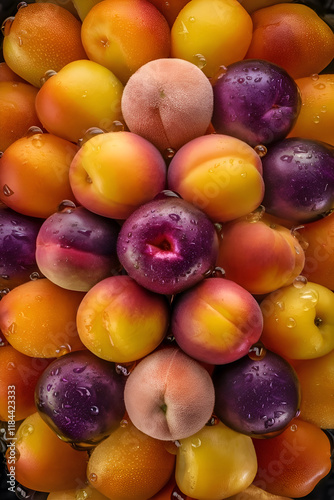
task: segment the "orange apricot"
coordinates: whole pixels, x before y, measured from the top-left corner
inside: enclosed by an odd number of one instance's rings
[[[0,81],[0,113],[1,117],[0,128],[0,151],[4,152],[6,148],[19,138],[23,137],[31,126],[42,127],[37,115],[35,108],[35,99],[38,91],[35,87],[27,83],[15,81]]]
[[[253,36],[245,59],[263,59],[281,66],[294,78],[306,77],[323,70],[331,61],[334,55],[334,34],[329,26],[318,16],[314,10],[304,5],[283,3],[256,10],[251,16],[253,23]]]
[[[34,217],[45,218],[56,212],[62,201],[67,200],[75,201],[70,185],[69,176],[69,169],[72,160],[78,150],[77,146],[68,141],[51,134],[35,132],[17,140],[8,147],[0,159],[0,199],[5,205],[22,214]]]
[[[33,3],[19,9],[11,25],[8,22],[4,29],[3,53],[5,61],[13,71],[33,85],[40,88],[41,80],[47,70],[58,71],[69,62],[87,57],[81,42],[81,23],[66,9],[52,3]]]
[[[58,357],[72,350],[85,349],[79,338],[76,327],[76,315],[78,307],[84,295],[83,292],[70,291],[59,287],[48,280],[44,278],[34,281],[30,281],[16,287],[3,297],[0,303],[0,329],[11,345],[20,352],[27,355],[42,358]]]

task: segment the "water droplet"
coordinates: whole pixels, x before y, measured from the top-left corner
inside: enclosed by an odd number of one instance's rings
[[[279,311],[283,311],[285,309],[285,305],[284,302],[280,301],[276,301],[274,305],[275,305],[275,306]]]
[[[10,188],[6,183],[3,187],[3,194],[8,197],[14,194],[14,191],[10,189]]]
[[[299,294],[299,298],[303,301],[303,310],[306,311],[315,307],[318,302],[319,296],[317,291],[311,288],[306,288]]]
[[[37,497],[35,497],[36,491],[28,488],[20,484],[18,484],[15,489],[15,493],[16,497],[20,500],[32,500]]]
[[[180,216],[177,214],[171,213],[173,214],[169,214],[169,218],[174,221],[178,221],[180,220]]]
[[[92,138],[98,135],[103,134],[106,132],[104,129],[97,127],[89,127],[85,132],[82,138],[79,139],[77,143],[78,146],[81,147],[88,141]]]
[[[288,317],[290,318],[287,318],[286,322],[286,326],[289,328],[294,328],[296,325],[296,320],[292,317]]]
[[[319,83],[313,87],[317,88],[316,89],[322,90],[326,88],[326,85],[323,83]]]
[[[267,150],[266,146],[262,145],[256,145],[254,148],[255,152],[259,155],[258,156],[262,158],[263,157],[267,154]]]
[[[243,78],[239,78],[238,77],[237,82],[241,84],[244,83],[245,79]]]
[[[320,116],[318,115],[314,115],[313,118],[313,123],[318,124],[320,121]]]
[[[45,82],[55,75],[57,74],[57,72],[53,70],[47,70],[41,78],[40,81],[41,86],[43,86]]]
[[[91,406],[90,411],[91,414],[94,415],[98,415],[99,413],[99,408],[96,406]]]
[[[21,433],[23,436],[27,436],[33,433],[34,429],[34,426],[30,424],[25,424],[21,429]]]
[[[3,22],[1,27],[1,31],[4,37],[9,35],[12,24],[15,18],[14,16],[9,16],[11,17],[7,17]]]
[[[97,474],[93,473],[92,473],[88,476],[88,480],[93,483],[95,483],[97,480]]]
[[[34,272],[30,274],[29,278],[31,281],[35,281],[41,278],[40,274],[38,272]],[[36,296],[36,300],[40,300],[39,301],[43,298],[39,296]]]
[[[297,431],[297,427],[298,428],[296,424],[292,424],[290,427],[290,430],[293,432]]]
[[[70,352],[71,352],[72,349],[70,345],[68,344],[63,344],[65,345],[61,345],[55,352],[58,356],[62,356]]]
[[[207,62],[205,57],[203,54],[197,53],[199,54],[195,54],[192,59],[193,59],[193,63],[200,69],[202,69],[206,66]]]
[[[222,267],[216,266],[213,271],[212,273],[212,277],[215,278],[224,278],[226,273],[225,274],[225,270]]]
[[[280,158],[280,160],[285,161],[283,162],[291,163],[291,162],[293,159],[293,155],[282,155]]]
[[[319,79],[319,75],[317,74],[313,74],[312,73],[311,78],[313,81],[317,81]]]
[[[40,128],[36,126],[32,126],[27,130],[26,137],[28,137],[28,138],[37,134],[43,134],[43,130]]]
[[[22,8],[27,7],[28,4],[25,2],[24,1],[20,2],[17,6],[17,10],[20,10]]]
[[[195,448],[197,448],[201,446],[201,444],[202,444],[200,439],[198,438],[193,438],[191,442],[191,446]]]
[[[9,361],[6,366],[7,370],[14,370],[16,367],[15,363],[10,361]]]
[[[266,350],[264,346],[261,342],[260,342],[253,344],[250,348],[248,354],[249,358],[253,360],[254,361],[258,361],[262,360],[265,356],[266,354]]]
[[[76,204],[71,200],[64,200],[58,205],[57,212],[62,213],[72,213],[75,208],[76,208]]]
[[[34,147],[38,149],[42,147],[44,142],[44,139],[43,134],[35,134],[30,137],[32,137],[32,141],[31,142]]]
[[[81,373],[86,370],[87,366],[88,365],[84,365],[82,366],[73,368],[73,372],[76,373]]]
[[[325,105],[323,105],[320,110],[322,114],[323,113],[326,113],[327,111],[327,106]]]
[[[10,324],[7,330],[7,335],[10,335],[16,333],[17,329],[17,324],[14,322]]]
[[[52,384],[48,384],[47,387],[47,391],[50,392],[52,388]]]
[[[114,120],[111,125],[110,131],[112,132],[116,132],[123,131],[125,130],[125,126],[123,122],[119,120]]]
[[[122,419],[120,423],[120,425],[122,428],[126,428],[128,425],[128,420],[124,419]]]
[[[265,213],[265,207],[262,205],[260,205],[256,210],[250,213],[246,216],[246,221],[250,223],[256,223],[260,221]]]
[[[177,151],[173,148],[169,147],[164,150],[163,155],[164,159],[168,161],[172,159],[174,156],[176,152]]]
[[[270,418],[268,419],[264,422],[265,428],[271,427],[275,424],[275,420],[274,418]]]
[[[92,184],[93,182],[90,176],[87,174],[86,177],[86,179],[85,179],[88,184]]]
[[[299,275],[293,281],[293,286],[296,288],[300,289],[306,286],[308,282],[307,278],[305,276]]]

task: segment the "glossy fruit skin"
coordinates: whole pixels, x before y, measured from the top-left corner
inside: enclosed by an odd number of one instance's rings
[[[265,145],[284,138],[291,130],[300,112],[301,100],[298,88],[291,76],[282,68],[272,63],[256,59],[249,59],[236,62],[228,66],[227,70],[217,81],[214,86],[214,108],[212,122],[215,129],[218,133],[231,135],[240,139],[253,146],[261,144]]]
[[[173,196],[166,196],[152,201],[143,205],[133,213],[125,222],[120,231],[117,246],[118,257],[128,274],[140,284],[148,289],[157,293],[168,294],[174,294],[192,286],[202,280],[206,272],[215,265],[218,249],[218,238],[215,227],[208,217],[203,212],[184,200]]]
[[[37,383],[35,391],[35,400],[38,411],[46,423],[65,441],[76,443],[85,443],[94,445],[112,432],[119,424],[124,415],[125,409],[123,395],[124,391],[125,377],[117,373],[114,364],[100,359],[88,351],[83,350],[67,354],[52,362],[44,372]]]
[[[310,222],[332,208],[334,201],[334,146],[318,141],[295,137],[282,140],[270,146],[266,155],[262,158],[263,170],[263,176],[265,183],[265,195],[262,203],[268,213],[297,222]]]
[[[87,291],[99,281],[113,274],[117,274],[120,268],[116,252],[116,243],[119,230],[119,226],[114,220],[105,218],[92,213],[80,205],[76,208],[67,208],[50,216],[42,225],[36,240],[36,259],[43,274],[56,284],[67,289],[81,291]]]
[[[213,380],[216,394],[215,413],[226,425],[239,432],[255,437],[264,437],[268,434],[282,431],[296,415],[300,402],[300,390],[298,378],[292,366],[285,360],[274,352],[263,350],[264,355],[256,356],[254,360],[249,354],[232,363],[217,366],[213,374]]]

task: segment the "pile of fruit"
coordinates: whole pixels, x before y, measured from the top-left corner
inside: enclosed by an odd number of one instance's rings
[[[329,24],[302,2],[271,0],[38,0],[17,5],[17,12],[2,23],[4,62],[0,64],[0,441],[6,467],[3,477],[4,497],[59,500],[286,500],[307,496],[331,470],[332,441],[330,431],[334,426],[334,76],[328,69],[334,57],[334,34]]]

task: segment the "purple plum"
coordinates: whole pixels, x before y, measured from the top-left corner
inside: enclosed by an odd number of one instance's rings
[[[227,70],[217,81],[214,86],[214,107],[212,123],[217,133],[230,135],[242,140],[252,146],[261,145],[266,145],[286,137],[292,128],[299,114],[301,106],[301,99],[298,87],[294,80],[284,69],[277,65],[263,60],[249,59],[239,61],[228,66]]]
[[[68,207],[48,217],[43,224],[38,234],[36,242],[36,258],[39,268],[48,279],[59,286],[73,291],[87,291],[98,282],[105,278],[119,273],[120,265],[117,257],[116,246],[119,230],[119,226],[116,221],[93,213],[81,206],[79,207]]]
[[[72,352],[62,356],[52,362],[43,373],[37,383],[35,391],[35,400],[38,411],[46,423],[65,441],[74,443],[78,446],[95,445],[111,433],[114,429],[118,427],[124,415],[125,410],[124,397],[124,388],[126,377],[122,374],[117,372],[115,363],[100,359],[89,350]]]
[[[156,199],[143,205],[138,209],[126,220],[121,229],[117,244],[118,257],[128,274],[142,286],[154,292],[168,295],[178,293],[192,286],[202,280],[206,272],[215,267],[218,251],[218,236],[214,225],[204,212],[179,197],[164,195],[158,195]]]
[[[256,437],[264,437],[269,434],[282,432],[292,419],[298,415],[300,402],[300,384],[293,367],[284,359],[275,353],[264,349],[259,349],[260,355],[254,355],[252,348],[249,354],[232,363],[216,366],[213,375],[216,399],[215,404],[215,414],[227,426],[241,433]]]
[[[265,195],[262,203],[269,214],[299,223],[308,222],[314,220],[333,207],[334,197],[334,147],[328,144],[314,140],[299,138],[287,138],[268,147],[267,154],[262,158],[263,170],[263,176],[265,183]]]

